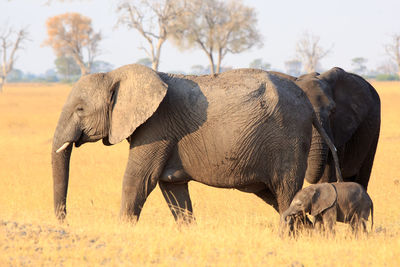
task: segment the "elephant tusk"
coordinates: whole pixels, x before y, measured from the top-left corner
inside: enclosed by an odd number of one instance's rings
[[[67,142],[63,144],[60,148],[56,150],[56,153],[58,153],[66,149],[70,144],[70,142]]]

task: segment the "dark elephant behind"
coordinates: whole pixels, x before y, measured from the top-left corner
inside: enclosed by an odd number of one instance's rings
[[[94,142],[102,139],[104,144],[111,145],[129,139],[129,157],[123,181],[122,191],[121,216],[137,220],[147,197],[158,184],[175,218],[186,217],[182,211],[193,212],[187,183],[192,180],[216,187],[237,189],[255,194],[280,212],[287,209],[293,196],[302,188],[305,173],[313,123],[319,129],[335,155],[335,149],[317,120],[310,103],[303,91],[290,80],[260,70],[248,69],[235,70],[216,75],[195,76],[173,75],[155,72],[146,67],[138,65],[127,65],[110,72],[83,76],[74,86],[62,110],[54,136],[52,154],[54,190],[54,208],[59,219],[64,219],[66,212],[66,200],[69,176],[69,162],[73,144],[77,147],[87,142]]]
[[[306,93],[315,111],[320,122],[338,149],[339,160],[344,181],[357,182],[367,189],[379,137],[381,120],[380,98],[373,86],[360,76],[348,72],[336,67],[321,74],[317,73],[306,74],[298,78],[282,74],[274,73],[292,80]],[[333,161],[326,145],[317,131],[313,129],[313,137],[309,155],[307,172],[305,178],[310,183],[332,182],[336,180]]]

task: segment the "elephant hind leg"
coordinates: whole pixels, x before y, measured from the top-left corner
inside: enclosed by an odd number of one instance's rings
[[[379,134],[378,134],[374,140],[370,147],[367,155],[362,164],[358,174],[355,180],[355,181],[363,186],[366,191],[367,189],[370,177],[374,159],[376,151]]]
[[[281,214],[289,208],[290,204],[295,196],[297,192],[301,190],[303,185],[303,178],[299,179],[295,178],[297,179],[290,179],[292,180],[286,179],[290,181],[287,184],[283,184],[280,186],[281,190],[277,190],[276,197],[278,205],[278,210],[280,214]]]
[[[276,195],[270,189],[266,188],[264,190],[256,192],[255,194],[259,197],[265,202],[270,205],[280,214],[281,214],[286,210],[289,208],[291,200],[293,199],[296,192],[290,195],[287,194],[287,192]]]
[[[361,218],[360,222],[361,220],[361,223],[362,229],[364,233],[367,233],[367,229],[366,220],[363,218]]]
[[[349,223],[350,223],[351,228],[353,233],[357,238],[358,236],[358,235],[362,227],[363,232],[366,233],[366,225],[364,220],[361,215],[362,214],[355,213],[352,217]]]
[[[277,200],[274,194],[266,187],[264,190],[259,191],[255,193],[254,194],[260,198],[265,202],[270,205],[279,213],[279,208]]]
[[[188,182],[182,183],[172,183],[163,181],[159,181],[159,185],[163,195],[167,203],[169,208],[175,219],[177,222],[192,223],[195,219],[193,215],[193,210],[191,201],[188,189]]]

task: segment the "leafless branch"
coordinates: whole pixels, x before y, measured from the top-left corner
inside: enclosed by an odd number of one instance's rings
[[[119,17],[117,25],[124,25],[129,28],[137,30],[147,42],[150,50],[139,47],[151,58],[153,70],[158,70],[162,46],[167,39],[169,34],[175,27],[175,22],[184,11],[184,4],[186,0],[172,1],[174,0],[122,0],[118,5],[117,10]]]
[[[319,36],[312,35],[306,32],[302,36],[297,43],[296,48],[297,53],[300,58],[304,64],[306,72],[310,73],[311,72],[315,72],[321,60],[325,57],[332,51],[333,45],[328,49],[324,49],[319,45],[320,40]]]
[[[16,31],[11,27],[8,26],[0,31],[0,43],[1,61],[0,86],[0,92],[2,91],[2,87],[5,81],[7,76],[13,69],[15,63],[17,59],[16,55],[17,51],[23,49],[23,43],[29,39],[28,29],[26,27],[19,30],[20,31]],[[13,35],[16,35],[15,39],[12,38]]]
[[[400,34],[395,34],[392,36],[392,40],[390,44],[386,44],[385,47],[386,52],[391,60],[395,62],[399,70],[399,77],[400,75]]]

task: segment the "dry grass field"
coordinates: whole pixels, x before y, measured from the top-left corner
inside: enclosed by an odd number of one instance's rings
[[[339,224],[336,236],[327,237],[317,234],[305,234],[296,238],[279,238],[278,233],[279,216],[272,208],[253,195],[233,190],[216,189],[192,182],[190,187],[197,223],[187,227],[176,226],[158,187],[153,191],[145,205],[139,222],[134,226],[118,220],[122,180],[128,154],[128,146],[126,142],[110,147],[103,146],[101,142],[86,144],[72,153],[67,223],[61,225],[57,222],[53,213],[51,164],[50,154],[52,137],[61,108],[71,87],[67,85],[49,84],[6,84],[0,98],[0,266],[114,266],[118,265],[211,266],[375,266],[400,266],[400,82],[372,82],[382,98],[382,129],[369,189],[375,207],[375,225],[372,233],[355,238],[349,233],[347,225]]]

